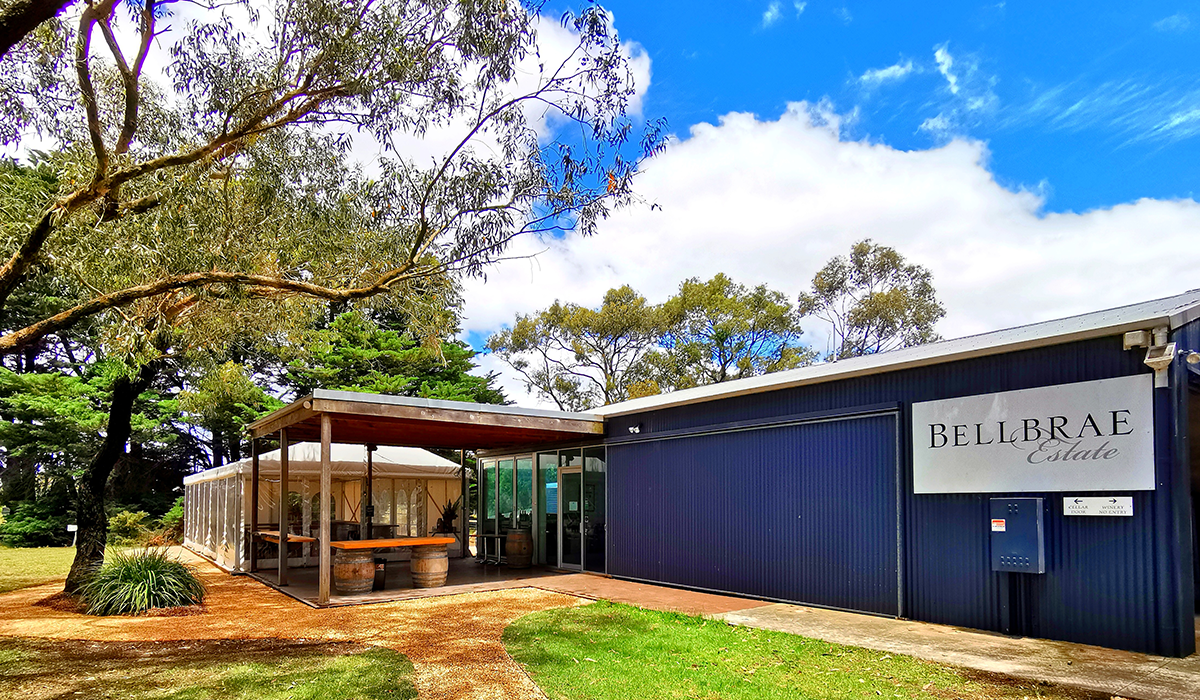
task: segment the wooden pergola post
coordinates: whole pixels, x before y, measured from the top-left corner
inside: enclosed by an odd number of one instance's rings
[[[259,524],[258,517],[260,467],[259,442],[256,438],[251,438],[252,465],[250,518],[249,559],[249,569],[252,573],[257,571],[257,547],[256,534],[259,530]]]
[[[330,498],[331,490],[331,451],[332,431],[331,416],[327,413],[322,413],[320,417],[321,451],[320,494],[321,501],[319,538],[318,604],[323,605],[328,603],[330,594],[330,545],[331,515]]]
[[[280,457],[279,522],[278,567],[278,586],[288,586],[288,539],[290,520],[290,508],[288,484],[289,476],[289,442],[286,428],[280,428]]]
[[[465,463],[465,449],[460,449],[460,474],[461,484],[460,513],[462,540],[462,546],[460,552],[460,558],[464,558],[468,556],[469,552],[469,514],[470,510],[469,491],[469,485]]]

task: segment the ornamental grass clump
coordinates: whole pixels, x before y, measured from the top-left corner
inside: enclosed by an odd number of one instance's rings
[[[177,559],[168,557],[167,549],[148,549],[112,554],[109,559],[83,587],[80,593],[88,613],[95,615],[125,615],[142,613],[154,608],[171,608],[201,604],[206,593],[205,588],[192,569]]]

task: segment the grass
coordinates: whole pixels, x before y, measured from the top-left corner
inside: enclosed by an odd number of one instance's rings
[[[348,643],[319,643],[279,639],[116,643],[29,639],[0,640],[0,696],[10,700],[48,700],[52,698],[79,697],[100,700],[333,700],[415,699],[418,695],[411,681],[413,667],[404,655],[391,650]]]
[[[625,605],[601,602],[585,606],[538,611],[518,620],[503,632],[506,648],[551,699],[602,700],[657,698],[699,698],[711,700],[886,698],[1107,698],[1093,694],[943,666],[897,655],[832,644],[795,635],[752,629],[680,614],[649,611]]]
[[[23,548],[11,548],[0,546],[0,593],[6,592],[66,577],[73,559],[75,551],[73,547]]]

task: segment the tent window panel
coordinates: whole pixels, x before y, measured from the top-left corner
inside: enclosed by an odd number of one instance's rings
[[[360,509],[362,498],[362,482],[358,481],[349,481],[341,483],[342,491],[342,496],[340,501],[342,514],[342,519],[352,522],[360,522]]]
[[[372,485],[372,500],[375,507],[375,515],[373,521],[375,525],[393,525],[392,492],[392,479],[374,478]]]
[[[397,536],[410,536],[409,525],[409,498],[407,490],[399,488],[395,490],[396,510],[395,509],[396,516],[395,523]]]
[[[410,497],[409,518],[409,536],[423,536],[420,518],[421,509],[421,504],[424,498],[423,490],[419,486],[413,489]]]

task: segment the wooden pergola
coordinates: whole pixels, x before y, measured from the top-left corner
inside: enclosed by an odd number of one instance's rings
[[[331,467],[331,445],[335,443],[453,449],[463,454],[466,449],[500,449],[512,447],[529,447],[597,438],[604,434],[604,419],[593,415],[545,410],[319,389],[249,425],[252,447],[251,506],[251,532],[258,532],[259,469],[260,439],[277,436],[280,448],[281,493],[286,494],[288,479],[288,445],[304,440],[321,443],[318,597],[318,604],[327,604],[330,596]],[[287,518],[280,516],[278,585],[287,585]],[[468,535],[466,467],[461,468],[463,502],[462,533],[465,548]],[[251,547],[252,569],[256,551]]]

